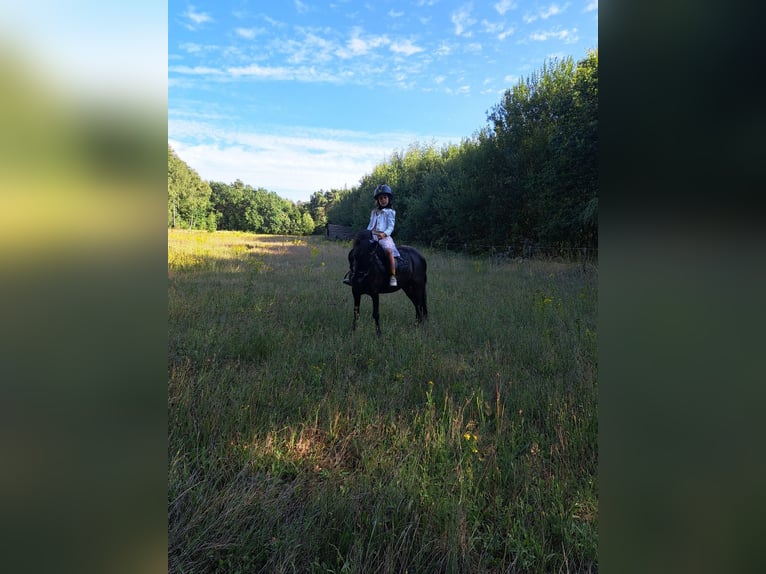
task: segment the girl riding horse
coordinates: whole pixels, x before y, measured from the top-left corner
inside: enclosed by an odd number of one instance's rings
[[[383,184],[377,186],[374,192],[374,197],[377,207],[371,211],[369,223],[366,230],[371,231],[373,240],[377,242],[385,249],[389,263],[391,275],[389,281],[391,287],[397,287],[395,258],[401,256],[391,236],[395,226],[396,211],[392,207],[393,193],[389,185]],[[352,269],[343,282],[348,285],[352,285],[354,269]]]

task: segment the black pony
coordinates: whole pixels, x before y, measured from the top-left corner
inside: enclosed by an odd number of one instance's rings
[[[373,305],[373,315],[377,335],[381,334],[379,319],[379,295],[394,292],[401,288],[415,306],[417,323],[422,323],[427,317],[427,300],[426,296],[427,266],[425,258],[415,248],[407,246],[397,246],[401,256],[396,259],[396,275],[398,286],[389,286],[390,270],[385,250],[372,237],[371,231],[363,230],[357,234],[348,257],[350,268],[349,277],[354,299],[353,330],[355,329],[359,315],[361,297],[364,293],[371,297]]]

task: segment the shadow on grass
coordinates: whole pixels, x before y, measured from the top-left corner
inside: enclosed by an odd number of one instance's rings
[[[376,338],[367,306],[356,333],[351,332],[352,293],[340,282],[347,265],[347,246],[314,238],[270,238],[259,255],[260,237],[227,235],[199,238],[169,251],[169,286],[169,560],[172,571],[415,571],[420,572],[587,571],[597,564],[597,523],[595,353],[587,328],[595,329],[595,302],[586,281],[560,267],[487,266],[465,258],[434,257],[429,285],[434,286],[437,323],[416,329],[407,297],[381,299],[384,337]]]

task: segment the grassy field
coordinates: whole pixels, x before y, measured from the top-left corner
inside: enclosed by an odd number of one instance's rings
[[[381,296],[381,337],[375,336],[370,297],[363,297],[358,329],[352,333],[352,290],[342,284],[349,244],[317,237],[301,238],[169,230],[168,235],[168,555],[170,573],[353,572],[363,573],[502,572],[594,572],[598,570],[598,459],[596,329],[597,269],[559,262],[491,260],[422,249],[428,261],[429,322],[417,328],[413,306],[402,292]]]

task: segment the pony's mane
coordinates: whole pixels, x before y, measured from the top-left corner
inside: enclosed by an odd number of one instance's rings
[[[353,242],[353,248],[355,249],[361,245],[365,245],[372,239],[372,235],[370,230],[365,229],[358,232]]]

